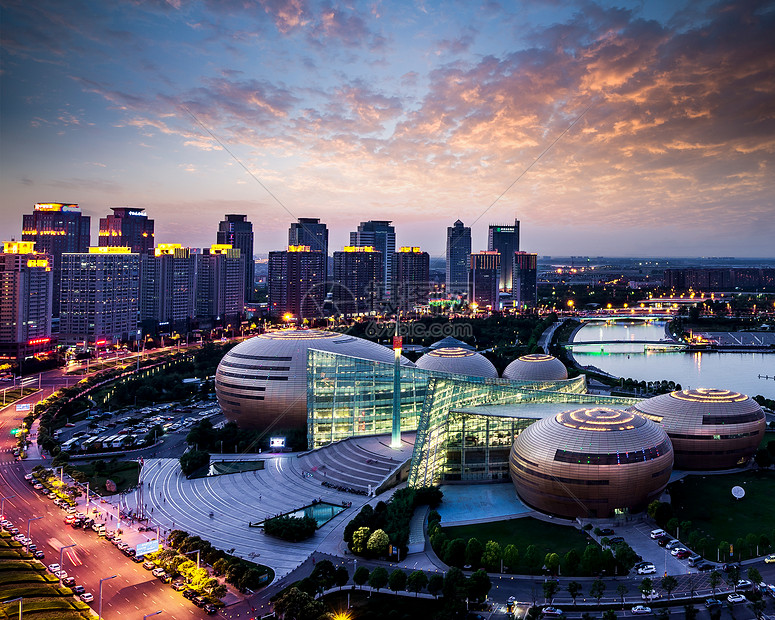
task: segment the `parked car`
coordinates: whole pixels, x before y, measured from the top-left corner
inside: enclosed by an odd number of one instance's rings
[[[741,594],[737,593],[730,593],[727,598],[728,602],[732,603],[733,604],[742,602],[746,601],[746,597]]]
[[[35,550],[34,557],[36,559],[42,559],[45,557],[45,553],[41,550],[37,550],[36,552]]]
[[[543,608],[542,613],[544,616],[555,617],[559,617],[563,613],[561,609],[554,607],[551,606]]]
[[[696,563],[696,567],[699,571],[703,572],[712,570],[716,567],[711,563],[706,561],[707,562],[701,562],[697,564]]]
[[[643,592],[642,595],[643,600],[651,601],[657,599],[658,599],[662,596],[654,589],[653,589],[649,592]]]
[[[674,554],[676,558],[681,559],[686,559],[690,557],[692,555],[690,551],[686,549],[680,548],[676,550]]]
[[[152,561],[148,560],[148,561],[143,562],[143,567],[147,570],[154,570],[156,567],[154,563]]]
[[[603,536],[610,536],[614,534],[615,533],[613,529],[611,528],[601,528],[600,531],[600,535]]]
[[[668,550],[672,550],[682,545],[680,541],[676,539],[677,540],[672,540],[665,545],[665,546]]]
[[[88,603],[93,601],[95,599],[94,598],[92,593],[85,592],[81,594],[80,595],[80,599],[84,602]]]
[[[196,591],[195,591],[191,589],[187,589],[183,591],[183,596],[187,599],[191,600],[193,597],[197,595]]]
[[[665,536],[657,539],[657,544],[662,547],[666,547],[673,539],[669,536]]]
[[[775,564],[775,553],[771,553],[765,558],[764,559],[764,563],[767,564]]]
[[[636,570],[639,575],[645,575],[652,574],[656,573],[656,569],[655,565],[651,564],[648,564],[641,566]]]
[[[653,539],[659,539],[659,538],[667,535],[667,532],[662,529],[655,529],[650,532],[650,537]]]
[[[621,544],[625,542],[624,538],[620,536],[614,536],[609,539],[609,543],[610,545],[614,545]]]
[[[636,605],[631,609],[631,613],[636,615],[645,614],[652,614],[652,608],[642,605]]]
[[[217,613],[217,608],[215,605],[211,604],[206,604],[203,609],[209,615],[213,615]]]
[[[85,590],[84,586],[80,585],[76,585],[72,588],[74,593],[78,595],[82,594],[86,591]]]
[[[170,583],[172,580],[172,576],[168,574],[165,572],[164,574],[159,577],[159,580],[166,584]]]
[[[67,587],[72,587],[75,585],[76,581],[74,577],[70,576],[68,577],[67,577],[62,580],[62,584]]]
[[[736,584],[736,588],[739,589],[743,589],[743,590],[752,588],[753,584],[750,580],[744,579],[740,579]]]
[[[714,598],[709,598],[705,600],[705,607],[709,609],[716,607],[720,607],[723,603],[719,600]]]
[[[61,566],[57,563],[53,563],[49,565],[48,566],[48,570],[53,573],[60,570]]]
[[[176,591],[182,591],[186,589],[187,588],[187,584],[186,583],[181,581],[176,581],[178,582],[173,582],[171,585],[172,589]]]
[[[152,575],[156,577],[159,577],[165,573],[164,569],[160,567],[159,567],[152,570]]]

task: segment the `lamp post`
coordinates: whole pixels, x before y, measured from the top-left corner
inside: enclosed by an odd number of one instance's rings
[[[23,619],[22,618],[22,613],[23,597],[20,597],[16,598],[7,600],[2,603],[4,605],[8,604],[19,601],[19,620]]]
[[[117,575],[112,576],[100,579],[99,584],[99,590],[98,613],[98,620],[101,620],[102,602],[102,587],[104,581],[113,579],[117,577]]]
[[[63,552],[65,549],[74,547],[77,545],[74,543],[72,544],[60,547],[60,554],[59,558],[60,574],[61,574],[63,558]],[[60,583],[60,587],[62,584],[62,580],[61,575],[59,579]]]
[[[143,616],[143,620],[145,620],[148,618],[162,613],[162,609],[158,611],[154,612]]]
[[[6,519],[4,509],[5,500],[14,498],[17,496],[15,495],[11,495],[9,496],[3,496],[0,500],[0,513],[2,514],[2,518]]]
[[[27,534],[27,539],[31,538],[30,537],[30,526],[32,521],[35,521],[43,518],[42,516],[40,517],[36,517],[28,519]]]
[[[196,553],[197,559],[197,564],[196,568],[199,569],[200,565],[200,551],[199,549],[184,553],[184,555],[189,555],[193,553]]]

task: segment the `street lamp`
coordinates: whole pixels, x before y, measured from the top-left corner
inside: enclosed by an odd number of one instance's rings
[[[143,620],[145,620],[148,618],[162,613],[162,609],[158,611],[154,612],[143,616]]]
[[[43,518],[42,516],[40,517],[36,517],[28,519],[27,534],[27,539],[31,538],[30,537],[30,526],[32,521],[35,521]]]
[[[117,577],[117,574],[112,576],[100,579],[99,584],[99,591],[98,614],[98,620],[101,620],[102,602],[102,590],[103,582],[107,580],[113,579]]]
[[[16,497],[16,495],[12,495],[8,496],[3,496],[0,500],[0,513],[2,514],[2,518],[5,519],[6,518],[4,510],[4,504],[6,499],[11,499]]]
[[[22,613],[23,597],[17,597],[19,598],[10,599],[2,602],[3,605],[19,601],[19,620],[23,619],[22,618]]]
[[[197,569],[199,569],[200,565],[200,551],[199,549],[184,553],[184,555],[189,555],[193,553],[196,553],[197,559]]]
[[[59,565],[60,567],[60,576],[61,574],[63,558],[63,552],[65,549],[75,547],[76,545],[74,542],[73,544],[60,547]],[[61,575],[59,579],[60,583],[60,587],[62,584],[62,580]]]

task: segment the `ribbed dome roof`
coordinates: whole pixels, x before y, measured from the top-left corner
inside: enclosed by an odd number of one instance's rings
[[[562,362],[553,356],[545,354],[531,354],[520,357],[509,364],[503,372],[503,378],[519,381],[550,381],[568,379],[567,370]]]
[[[265,428],[272,424],[279,428],[305,428],[307,416],[307,351],[311,349],[342,354],[363,359],[393,363],[394,355],[390,349],[376,343],[349,335],[318,330],[291,329],[270,332],[245,340],[227,353],[219,364],[216,374],[216,395],[227,419],[237,421],[242,427]],[[402,357],[402,365],[413,365],[410,361]]]
[[[416,366],[423,369],[475,377],[498,378],[497,370],[491,362],[480,353],[460,347],[445,347],[430,351],[418,359]]]

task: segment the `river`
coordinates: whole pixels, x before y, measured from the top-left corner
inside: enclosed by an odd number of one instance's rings
[[[579,364],[594,366],[612,375],[646,381],[671,380],[681,384],[683,389],[701,387],[733,390],[752,396],[761,395],[775,400],[775,353],[717,352],[664,352],[646,351],[643,344],[622,344],[595,344],[574,347],[573,354]],[[587,342],[591,343],[618,340],[640,340],[657,341],[665,338],[665,322],[656,322],[651,324],[623,323],[605,324],[596,322],[584,326],[576,332],[574,343]],[[769,375],[769,379],[759,378],[758,375]]]

